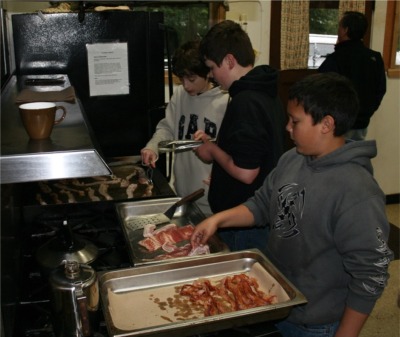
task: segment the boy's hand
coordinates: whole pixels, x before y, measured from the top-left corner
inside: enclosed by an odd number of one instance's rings
[[[209,217],[203,221],[197,225],[196,225],[193,233],[191,237],[191,243],[193,248],[200,246],[205,245],[211,236],[216,232],[217,228],[217,224],[212,221],[211,222]]]
[[[141,150],[141,152],[142,164],[145,166],[149,166],[153,168],[157,167],[156,166],[156,164],[155,164],[158,158],[158,155],[153,151],[149,149],[145,148]]]
[[[210,136],[206,134],[203,130],[197,130],[194,134],[193,136],[196,141],[200,140],[204,142],[205,142],[210,139]]]
[[[198,157],[204,162],[206,163],[210,163],[213,162],[214,158],[213,153],[213,148],[217,146],[216,144],[207,140],[204,143],[193,150]]]

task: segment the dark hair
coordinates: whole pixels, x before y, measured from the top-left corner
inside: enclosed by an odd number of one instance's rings
[[[175,52],[171,61],[172,67],[172,72],[180,78],[187,76],[197,75],[205,79],[209,73],[209,68],[205,65],[204,60],[199,51],[200,41],[196,40],[192,40],[194,41],[189,41],[180,46]]]
[[[341,27],[348,29],[347,36],[352,40],[362,40],[368,28],[368,22],[366,17],[363,13],[352,11],[346,11],[343,16],[340,22]]]
[[[224,58],[228,54],[232,54],[240,65],[245,67],[250,65],[254,65],[255,61],[255,53],[248,35],[241,27],[239,24],[229,20],[225,20],[213,26],[207,33],[201,42],[200,51],[203,57],[214,62],[219,66],[220,66]]]
[[[332,116],[335,121],[335,125],[334,136],[340,136],[346,133],[354,123],[357,114],[359,109],[359,103],[357,94],[350,80],[343,76],[336,73],[318,73],[309,76],[295,83],[289,90],[288,100],[296,100],[298,104],[302,105],[306,114],[311,114],[314,125],[322,121],[323,118],[328,115]]]

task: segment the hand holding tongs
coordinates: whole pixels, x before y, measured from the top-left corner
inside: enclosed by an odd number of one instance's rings
[[[159,153],[172,152],[181,152],[186,150],[193,149],[203,144],[203,141],[199,140],[169,140],[165,141],[161,141],[158,145],[158,149]],[[217,140],[214,138],[210,139],[208,140],[214,142]]]

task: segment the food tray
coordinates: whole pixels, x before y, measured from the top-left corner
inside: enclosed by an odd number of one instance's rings
[[[158,250],[154,252],[149,252],[143,247],[139,245],[139,241],[144,239],[142,229],[138,230],[133,230],[129,225],[130,221],[134,220],[136,216],[149,215],[154,215],[163,213],[171,206],[181,199],[178,196],[171,198],[166,198],[116,203],[116,211],[118,216],[127,242],[129,247],[129,252],[132,263],[136,266],[147,264],[161,263],[169,260],[160,260],[156,258],[165,252]],[[173,216],[170,222],[175,224],[179,227],[189,224],[196,225],[206,218],[194,202],[190,202],[178,207]],[[215,235],[208,242],[211,254],[216,254],[229,252],[229,248]],[[180,257],[173,260],[191,258],[193,257]],[[161,224],[156,227],[159,228],[166,224]]]
[[[110,200],[122,202],[128,200],[146,199],[159,196],[164,192],[168,193],[168,197],[174,195],[171,189],[162,192],[161,180],[159,177],[160,173],[154,170],[154,184],[149,183],[145,168],[139,164],[122,161],[108,164],[113,174],[109,176],[92,177],[56,180],[46,180],[31,184],[32,187],[28,190],[29,195],[26,197],[31,204],[49,205],[104,201]]]
[[[271,263],[258,249],[212,255],[208,255],[179,261],[175,260],[160,264],[99,273],[99,282],[100,296],[109,336],[187,336],[226,329],[285,317],[295,305],[306,303],[306,299]],[[173,299],[180,300],[180,296],[176,294],[176,289],[185,284],[190,284],[195,280],[207,278],[211,281],[217,280],[240,273],[245,273],[256,278],[263,292],[276,295],[278,302],[274,304],[206,317],[198,314],[192,317],[186,315],[180,317],[179,308],[169,305]]]

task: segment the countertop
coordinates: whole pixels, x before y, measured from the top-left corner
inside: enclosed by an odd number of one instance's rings
[[[70,86],[68,76],[63,74],[55,75],[41,75],[13,76],[2,93],[1,98],[1,155],[0,159],[1,173],[1,184],[60,179],[77,178],[109,175],[113,174],[95,146],[95,140],[85,120],[84,112],[77,96],[75,102],[54,102],[58,105],[63,105],[67,110],[67,115],[63,122],[55,126],[49,139],[37,141],[30,140],[22,124],[18,110],[18,106],[15,102],[20,91],[26,87],[34,91],[60,91]],[[27,86],[24,81],[28,78],[47,78],[49,77],[62,77],[66,80],[63,84]]]

